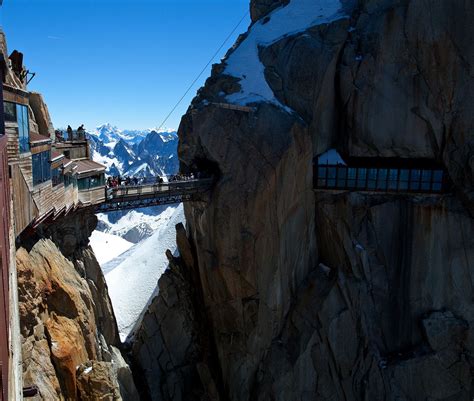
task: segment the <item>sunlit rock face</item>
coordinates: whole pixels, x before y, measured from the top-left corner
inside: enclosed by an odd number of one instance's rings
[[[448,2],[370,0],[358,2],[342,1],[336,16],[329,13],[324,22],[285,34],[272,43],[255,43],[273,97],[264,101],[258,92],[246,97],[255,100],[228,105],[238,95],[244,99],[244,81],[250,78],[228,74],[233,48],[224,63],[213,68],[213,73],[199,93],[181,122],[179,156],[183,170],[211,170],[219,180],[206,199],[185,205],[188,234],[199,274],[191,284],[200,290],[202,310],[212,340],[210,370],[221,400],[371,400],[390,401],[439,400],[471,400],[473,391],[474,311],[472,296],[474,244],[473,209],[473,79],[474,52],[472,46],[474,4],[459,0]],[[349,156],[429,158],[445,165],[454,189],[444,196],[399,195],[359,193],[326,193],[312,191],[313,158],[332,147]],[[255,37],[253,29],[276,29],[278,8],[269,13],[271,6],[239,42],[239,46]],[[315,17],[334,6],[333,0],[314,4]],[[292,0],[288,6],[309,7],[307,1]],[[260,8],[268,2],[253,1],[251,7]],[[152,399],[168,399],[152,392]],[[159,373],[149,370],[149,381]],[[161,331],[159,339],[170,335]],[[173,356],[173,346],[166,351]]]
[[[87,210],[60,220],[52,224],[45,223],[34,233],[22,235],[17,252],[17,259],[24,379],[25,385],[37,385],[41,400],[82,400],[103,399],[118,400],[123,399],[138,400],[138,395],[129,368],[116,348],[119,344],[117,328],[104,277],[92,251],[87,244],[89,235],[95,227],[96,217]]]

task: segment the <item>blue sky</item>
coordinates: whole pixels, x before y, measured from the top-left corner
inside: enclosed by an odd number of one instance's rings
[[[159,126],[165,117],[248,9],[249,0],[4,0],[1,10],[0,22],[7,36],[9,52],[17,49],[24,53],[24,64],[36,74],[28,89],[43,93],[55,126],[60,127],[70,124],[74,127],[84,123],[89,130],[105,122],[129,129],[143,129]],[[180,120],[197,90],[209,75],[210,66],[166,124],[167,128],[177,128]],[[241,33],[247,29],[249,22],[248,15],[214,61],[218,61]]]

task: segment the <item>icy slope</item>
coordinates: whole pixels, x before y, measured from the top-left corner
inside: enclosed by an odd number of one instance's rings
[[[176,250],[176,242],[175,225],[184,221],[183,205],[167,208],[161,215],[161,224],[151,237],[136,245],[120,256],[117,260],[113,260],[102,266],[109,289],[109,294],[111,298],[118,324],[120,335],[123,342],[127,337],[147,305],[157,286],[158,279],[168,266],[168,261],[165,255],[166,250],[170,249],[174,254]]]

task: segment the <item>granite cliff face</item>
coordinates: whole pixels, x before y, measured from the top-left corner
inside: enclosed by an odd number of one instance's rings
[[[189,290],[168,302],[169,292],[152,302],[153,321],[161,322],[175,307],[191,316],[177,324],[158,324],[148,331],[147,317],[134,346],[134,355],[150,388],[151,399],[291,400],[470,401],[474,393],[474,315],[472,262],[474,255],[474,129],[473,31],[474,3],[463,0],[445,1],[341,0],[337,18],[293,32],[270,43],[258,43],[258,56],[274,99],[239,102],[238,107],[221,107],[245,92],[244,80],[227,71],[235,46],[199,92],[181,123],[179,154],[183,170],[212,170],[219,179],[206,200],[185,205],[191,262],[184,263],[186,274],[173,281],[171,273],[160,281],[161,291],[183,281],[194,290],[195,307],[187,307]],[[428,158],[444,164],[453,183],[453,192],[442,196],[426,196],[312,191],[313,158],[333,147],[348,156]],[[270,26],[282,1],[255,1],[251,4],[253,24],[237,45],[244,46],[254,30]],[[185,324],[197,321],[208,325],[207,330]],[[192,356],[182,351],[203,343]],[[337,1],[314,1],[315,8]],[[201,391],[211,382],[216,392]],[[207,374],[196,375],[204,365]],[[289,5],[309,2],[290,0]]]
[[[17,260],[24,375],[24,384],[37,386],[39,390],[38,400],[138,400],[138,395],[132,378],[130,369],[117,348],[120,343],[116,324],[104,277],[87,240],[98,221],[91,212],[84,211],[50,224],[43,224],[33,233],[26,233],[22,236],[17,253]]]

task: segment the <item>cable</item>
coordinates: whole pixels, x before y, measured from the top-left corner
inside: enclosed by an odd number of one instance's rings
[[[243,21],[248,15],[250,11],[247,11],[224,41],[211,58],[205,66],[191,84],[169,113],[161,124],[157,130],[159,132],[160,130],[165,124],[169,118],[173,113],[195,84],[215,58],[224,46],[240,25]]]

